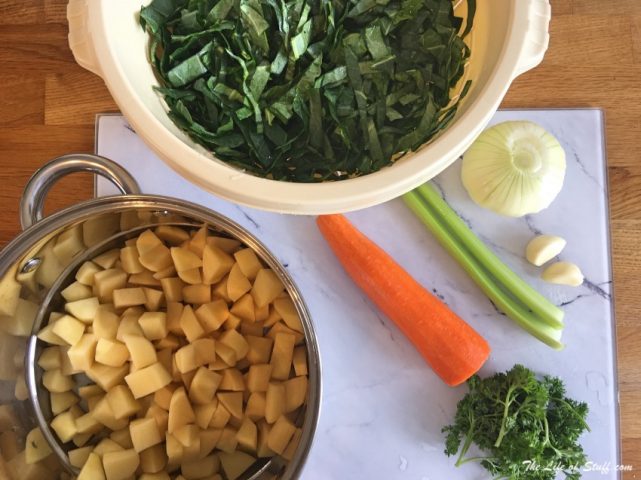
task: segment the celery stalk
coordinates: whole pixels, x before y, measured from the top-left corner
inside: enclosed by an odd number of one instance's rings
[[[453,233],[478,261],[509,291],[526,306],[544,321],[553,327],[562,328],[564,312],[525,282],[500,260],[467,226],[430,184],[425,184],[415,189],[419,194],[438,216],[449,231]]]
[[[563,348],[560,338],[562,333],[560,327],[554,327],[544,322],[535,314],[531,312],[510,294],[502,289],[491,275],[475,257],[449,233],[445,227],[439,222],[438,218],[428,205],[426,205],[419,194],[414,191],[403,196],[403,200],[414,213],[428,228],[432,232],[439,242],[457,261],[490,299],[510,318],[540,341],[553,348],[559,350]]]

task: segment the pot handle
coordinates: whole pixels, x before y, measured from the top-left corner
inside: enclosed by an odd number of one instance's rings
[[[40,221],[43,217],[44,202],[48,192],[52,185],[61,178],[69,174],[80,172],[90,172],[104,177],[109,180],[124,194],[141,194],[139,184],[124,168],[112,161],[102,156],[90,154],[68,154],[54,159],[50,161],[34,173],[25,186],[20,202],[20,219],[23,230]]]
[[[518,16],[521,25],[517,26],[522,29],[525,35],[524,40],[523,49],[519,57],[514,77],[518,76],[535,67],[540,64],[548,47],[550,35],[549,34],[549,26],[551,18],[551,8],[549,0],[516,0],[515,3],[524,10]]]

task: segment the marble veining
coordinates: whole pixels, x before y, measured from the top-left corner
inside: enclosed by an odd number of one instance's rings
[[[349,218],[408,270],[415,278],[463,317],[487,339],[494,351],[481,372],[483,376],[521,363],[539,372],[562,376],[572,397],[589,402],[591,432],[581,439],[591,462],[618,464],[617,391],[613,327],[605,167],[602,114],[598,109],[573,110],[515,110],[498,112],[491,123],[512,119],[529,119],[541,124],[559,138],[567,153],[567,174],[563,190],[551,206],[543,212],[518,219],[500,217],[473,204],[461,185],[459,161],[434,180],[449,203],[512,269],[566,311],[565,349],[557,353],[532,338],[499,312],[399,200],[349,214]],[[235,205],[210,195],[177,175],[148,150],[119,115],[99,117],[98,152],[121,163],[138,179],[144,192],[174,196],[202,204],[232,218],[255,234],[285,263],[301,290],[311,312],[318,335],[323,366],[323,399],[317,435],[302,480],[464,480],[488,479],[484,470],[472,463],[455,469],[454,459],[444,456],[441,428],[452,420],[457,401],[465,394],[465,387],[449,388],[438,379],[396,327],[369,302],[345,275],[319,234],[311,217],[278,215]],[[528,241],[539,232],[564,236],[569,243],[559,258],[579,264],[587,281],[579,288],[548,285],[539,279],[540,270],[526,263],[523,251]],[[102,178],[97,184],[98,196],[117,192]],[[618,479],[613,470],[608,473],[584,473],[584,478]]]

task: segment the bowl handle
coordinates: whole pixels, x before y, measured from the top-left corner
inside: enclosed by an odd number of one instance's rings
[[[517,17],[522,24],[515,27],[524,30],[524,38],[523,47],[516,66],[514,77],[518,76],[535,67],[542,61],[549,44],[549,25],[551,18],[551,8],[549,0],[516,0],[515,4],[519,7],[523,9],[522,14],[518,14]]]
[[[69,27],[68,42],[76,61],[79,65],[97,75],[102,77],[102,72],[99,66],[93,42],[88,24],[89,22],[89,9],[87,0],[69,0],[67,7],[67,18]]]
[[[137,182],[124,168],[107,158],[91,154],[70,154],[53,159],[35,172],[25,186],[20,202],[20,219],[23,230],[43,219],[43,209],[46,196],[52,185],[61,178],[69,174],[79,172],[90,172],[104,177],[111,181],[123,194],[140,194],[140,188]]]

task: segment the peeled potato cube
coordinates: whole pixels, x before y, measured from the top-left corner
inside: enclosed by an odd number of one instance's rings
[[[99,308],[96,313],[92,326],[94,335],[99,338],[108,339],[115,339],[120,322],[119,317],[114,313],[103,308]]]
[[[185,480],[193,480],[204,479],[217,473],[220,467],[220,461],[217,455],[209,455],[201,459],[185,462],[181,465],[181,473]]]
[[[75,277],[78,282],[85,285],[89,286],[93,286],[94,282],[94,275],[103,269],[91,261],[85,261],[78,270]]]
[[[135,239],[135,245],[138,251],[139,256],[147,253],[154,249],[155,247],[163,245],[162,241],[158,237],[154,232],[148,229],[146,230],[140,235]]]
[[[38,359],[37,364],[39,366],[44,370],[49,370],[60,369],[61,366],[60,349],[58,346],[44,348]]]
[[[143,289],[139,287],[127,288],[117,289],[113,291],[113,301],[115,308],[120,309],[145,304],[147,300]]]
[[[154,402],[159,406],[164,409],[168,411],[170,406],[171,398],[173,394],[177,387],[174,385],[168,385],[159,390],[154,393]]]
[[[166,278],[175,277],[177,273],[174,266],[172,265],[168,267],[152,274],[154,279],[161,280]]]
[[[143,331],[138,322],[138,315],[123,315],[123,316],[119,323],[118,328],[116,335],[117,340],[124,343],[125,336],[136,336],[143,337],[144,335]]]
[[[196,304],[203,304],[207,303],[211,301],[211,288],[209,285],[200,284],[196,285],[188,285],[184,287],[183,292],[183,300],[185,303]]]
[[[260,322],[262,323],[269,318],[270,310],[270,304],[267,304],[262,307],[255,307],[254,315],[255,317],[255,322]]]
[[[210,427],[222,429],[230,421],[231,415],[221,402],[219,402],[214,412],[210,422]]]
[[[247,377],[247,387],[250,392],[266,392],[270,382],[272,366],[269,364],[256,364],[251,366],[250,366]]]
[[[235,239],[219,236],[212,236],[207,238],[206,243],[208,245],[216,247],[228,254],[232,254],[241,247],[241,242]]]
[[[227,278],[227,294],[233,303],[240,298],[246,293],[249,292],[252,288],[251,282],[247,278],[240,269],[240,268],[237,262],[232,267]]]
[[[169,416],[168,431],[171,433],[183,426],[195,422],[195,415],[192,407],[188,399],[184,388],[180,387],[174,392],[170,403]]]
[[[290,462],[293,458],[295,453],[300,443],[300,440],[302,436],[302,430],[299,428],[297,428],[294,433],[285,450],[281,455],[284,458]]]
[[[284,385],[279,383],[270,383],[266,392],[265,415],[265,420],[270,424],[274,423],[285,411],[286,405],[286,390]]]
[[[234,263],[234,259],[229,255],[215,246],[211,245],[207,245],[203,251],[203,258],[202,262],[203,270],[203,283],[210,285],[219,282],[231,269]]]
[[[222,435],[222,429],[204,429],[200,431],[200,457],[202,458],[206,456],[213,451],[220,438]]]
[[[122,382],[129,370],[127,364],[120,367],[112,367],[104,365],[98,363],[94,363],[91,368],[85,371],[86,375],[102,388],[104,391],[108,391],[116,385]]]
[[[266,406],[265,394],[261,392],[255,392],[250,395],[245,408],[245,413],[246,417],[254,421],[257,421],[265,417],[265,404]]]
[[[254,251],[250,248],[245,248],[238,251],[234,253],[234,257],[240,268],[243,274],[250,280],[254,280],[259,270],[263,268],[261,263]]]
[[[105,393],[103,389],[99,386],[94,384],[92,385],[87,385],[79,388],[78,393],[82,399],[88,399],[94,396],[101,395]]]
[[[301,345],[304,341],[304,335],[301,333],[289,328],[281,320],[271,327],[266,335],[267,338],[275,339],[276,334],[281,333],[286,333],[294,336],[296,345]]]
[[[195,350],[196,360],[198,365],[202,365],[212,363],[215,361],[216,343],[214,339],[210,338],[202,338],[195,340],[192,344]]]
[[[249,294],[245,294],[239,299],[234,303],[229,312],[237,316],[243,320],[250,322],[256,321],[255,312],[254,302],[252,296]]]
[[[65,315],[54,322],[52,326],[52,332],[68,344],[73,345],[81,339],[85,330],[85,324],[79,320],[70,315]]]
[[[235,330],[227,330],[219,337],[218,342],[220,344],[226,345],[235,351],[237,360],[244,358],[247,354],[249,350],[249,345],[243,336]]]
[[[47,325],[38,332],[37,337],[44,342],[52,345],[65,346],[70,344],[53,332],[53,327],[57,320]],[[8,339],[17,343],[18,339],[12,336],[6,336],[0,333],[0,342],[4,339]],[[0,379],[5,379],[4,376],[0,375]],[[7,379],[11,379],[14,377],[6,378]]]
[[[170,478],[167,473],[163,472],[167,464],[167,456],[165,452],[166,448],[164,444],[164,434],[163,437],[163,442],[153,446],[141,452],[140,453],[140,464],[142,471],[148,474],[166,475],[166,480]],[[138,478],[141,479],[145,479],[145,474]],[[157,476],[158,479],[165,477]],[[149,480],[154,477],[149,477]]]
[[[109,438],[104,438],[94,448],[93,452],[101,458],[107,453],[121,451],[126,450],[114,441]]]
[[[183,459],[184,449],[182,445],[171,433],[166,433],[166,453],[168,457],[168,468],[171,468],[172,464],[175,467],[179,466],[182,462]]]
[[[182,294],[185,284],[180,278],[176,277],[170,277],[161,279],[161,285],[167,302],[183,302],[183,296]]]
[[[306,348],[302,346],[294,348],[294,350],[292,362],[296,376],[308,375],[307,359],[306,356]]]
[[[250,419],[246,417],[243,421],[236,434],[239,446],[244,450],[250,452],[255,452],[257,447],[257,428],[254,422]]]
[[[173,265],[171,254],[169,249],[161,243],[139,256],[139,263],[147,269],[153,272],[158,272],[167,268]]]
[[[229,311],[226,302],[220,298],[211,302],[202,304],[194,313],[207,334],[219,329],[229,316]]]
[[[93,334],[89,333],[83,335],[81,339],[67,351],[68,358],[74,370],[84,371],[90,369],[93,364],[96,351],[97,339]]]
[[[248,351],[246,357],[250,364],[258,364],[269,363],[272,351],[273,341],[271,338],[248,335],[244,337],[248,345]]]
[[[73,392],[69,391],[59,393],[51,392],[50,395],[51,410],[53,415],[57,415],[68,409],[72,406],[78,403],[79,399]]]
[[[116,414],[111,407],[105,395],[94,404],[89,413],[97,422],[99,422],[109,429],[114,431],[124,428],[128,425],[129,421],[126,417],[118,419],[116,418]]]
[[[274,271],[270,269],[261,269],[258,272],[251,290],[251,294],[254,300],[255,305],[259,308],[271,302],[284,291],[284,286],[280,279]]]
[[[208,229],[206,225],[202,225],[204,226],[191,235],[192,237],[187,244],[189,249],[200,257],[202,258],[203,251],[207,243]]]
[[[242,392],[218,392],[217,397],[219,401],[231,415],[233,417],[239,420],[243,419],[243,396]]]
[[[307,376],[298,376],[287,380],[283,383],[285,387],[286,395],[286,399],[285,414],[293,411],[304,404],[306,399],[308,384]]]
[[[112,249],[101,254],[91,260],[104,269],[109,269],[113,267],[120,258],[120,249]]]
[[[139,454],[133,449],[129,449],[116,452],[110,452],[103,455],[102,461],[107,480],[126,480],[135,473],[140,463]]]
[[[115,419],[119,420],[133,415],[141,410],[141,405],[134,397],[130,389],[124,385],[117,385],[106,393],[105,398],[111,409],[114,415]]]
[[[268,448],[281,455],[284,451],[295,432],[296,428],[285,416],[280,416],[276,422],[271,427],[267,441]]]
[[[218,405],[217,399],[205,404],[195,404],[193,407],[196,419],[195,422],[202,430],[207,429],[213,417],[213,415]]]
[[[178,247],[172,247],[170,251],[173,263],[178,273],[193,269],[201,268],[202,264],[202,259],[197,254],[186,248]]]
[[[77,432],[75,424],[75,419],[71,412],[67,411],[60,414],[53,419],[50,424],[52,428],[63,443],[70,441]]]
[[[25,443],[25,460],[27,464],[33,464],[47,457],[52,451],[44,437],[40,428],[36,427],[28,433]]]
[[[93,297],[93,290],[88,286],[77,281],[72,283],[67,287],[61,291],[61,294],[65,300],[65,301],[70,302],[83,299]]]
[[[147,338],[136,335],[124,335],[124,343],[129,351],[132,363],[136,369],[140,369],[156,363],[158,361],[156,351],[154,346]]]
[[[120,260],[124,271],[129,274],[134,274],[141,273],[146,270],[139,261],[139,257],[137,248],[133,246],[126,246],[120,250]]]
[[[303,333],[303,329],[301,321],[293,301],[288,297],[274,299],[273,304],[274,308],[281,316],[286,325],[290,328],[298,332]]]
[[[154,277],[155,273],[148,270],[144,269],[141,273],[131,274],[128,279],[129,285],[137,286],[152,287],[160,287],[161,285],[160,280]]]
[[[129,351],[125,345],[115,340],[100,338],[98,341],[96,346],[95,361],[108,366],[115,367],[121,367],[129,360]]]
[[[215,372],[211,371],[204,367],[200,367],[197,371],[191,383],[189,390],[189,398],[196,404],[207,404],[211,402],[221,382],[222,376]]]
[[[238,443],[236,436],[236,430],[230,427],[225,427],[222,432],[221,436],[216,446],[217,449],[223,452],[232,453],[236,451]]]
[[[245,390],[245,385],[242,373],[238,369],[234,368],[229,368],[222,371],[222,379],[220,385],[220,390],[232,391],[236,391],[241,392]]]
[[[151,288],[143,287],[143,290],[146,298],[145,307],[148,311],[153,312],[158,311],[161,307],[164,301],[164,294],[162,291]]]
[[[228,480],[234,480],[244,473],[256,460],[256,458],[246,453],[239,451],[237,451],[232,453],[220,452],[219,455],[222,467]]]
[[[215,284],[212,290],[212,297],[217,298],[224,300],[226,302],[230,302],[232,301],[228,294],[227,285],[229,276],[227,275],[220,281]]]
[[[84,447],[71,450],[68,452],[69,460],[70,464],[75,467],[79,469],[83,468],[93,450],[93,446]]]
[[[178,441],[185,447],[190,447],[199,440],[199,429],[196,425],[192,424],[186,424],[173,431],[173,434]]]
[[[242,323],[243,323],[242,319],[230,313],[229,317],[227,319],[224,324],[225,331],[226,330],[237,330],[241,324]],[[260,334],[261,336],[262,334],[262,328]]]
[[[285,333],[277,333],[275,336],[273,349],[270,363],[272,366],[272,378],[279,380],[285,380],[289,377],[292,361],[295,342],[295,336]]]
[[[87,434],[92,435],[98,433],[103,429],[103,425],[95,419],[95,417],[89,413],[87,413],[75,419],[76,425],[77,433],[82,435]]]
[[[135,398],[140,398],[153,393],[171,383],[172,377],[161,364],[158,362],[136,371],[126,376],[125,380],[132,392]]]
[[[104,480],[106,479],[101,458],[95,453],[90,452],[87,457],[77,478],[77,480]]]
[[[49,392],[56,393],[62,393],[71,390],[75,385],[75,383],[71,377],[62,374],[61,370],[55,369],[53,370],[45,371],[42,376],[42,381],[44,386]]]
[[[109,269],[96,273],[94,279],[93,290],[101,302],[111,302],[113,299],[113,292],[118,289],[122,289],[126,287],[127,281],[127,273],[119,269]]]
[[[166,435],[168,428],[168,419],[169,415],[167,410],[165,410],[157,405],[152,404],[146,412],[145,417],[152,418],[155,420],[161,435]]]
[[[155,419],[151,418],[142,418],[131,421],[129,428],[134,450],[137,452],[141,452],[153,446],[161,443],[162,439],[157,425]]]
[[[191,306],[190,305],[186,305],[183,310],[180,321],[180,326],[188,340],[191,342],[205,335],[205,331],[199,322]]]
[[[194,370],[200,366],[200,364],[197,359],[196,350],[193,344],[187,344],[176,352],[175,357],[176,366],[179,372],[183,374]]]
[[[172,245],[179,245],[186,241],[190,239],[188,232],[181,228],[169,225],[161,225],[156,228],[154,232],[159,239],[163,240]]]
[[[219,342],[216,349],[216,353],[225,364],[223,368],[234,366],[238,360],[236,351],[232,348],[225,344]],[[214,368],[211,365],[210,368]]]

